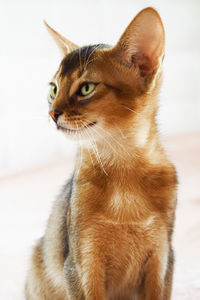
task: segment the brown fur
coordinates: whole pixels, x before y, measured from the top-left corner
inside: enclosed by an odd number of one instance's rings
[[[175,169],[166,156],[160,143],[155,120],[161,79],[161,65],[164,55],[164,29],[158,13],[153,8],[148,8],[139,13],[125,31],[115,48],[108,48],[103,46],[78,48],[74,45],[71,53],[64,49],[65,56],[58,71],[52,80],[59,88],[55,99],[50,105],[50,112],[57,124],[66,133],[74,136],[74,132],[79,135],[78,130],[89,127],[81,132],[79,137],[86,139],[80,147],[75,170],[72,180],[64,189],[53,208],[44,238],[40,240],[34,249],[31,266],[26,285],[26,299],[31,300],[70,300],[74,299],[99,300],[109,299],[114,300],[144,299],[149,300],[169,300],[171,295],[173,268],[173,252],[171,246],[171,240],[176,202],[176,190],[177,182]],[[87,99],[76,92],[84,81],[98,83],[94,92]],[[60,46],[62,51],[67,41],[53,30],[54,39],[58,34],[58,43],[65,43]],[[89,145],[94,140],[94,149]]]

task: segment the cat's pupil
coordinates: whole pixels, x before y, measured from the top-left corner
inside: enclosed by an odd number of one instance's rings
[[[58,93],[57,92],[57,87],[55,85],[54,90],[54,94]]]
[[[89,87],[88,83],[85,87],[86,92],[88,92],[89,88]]]

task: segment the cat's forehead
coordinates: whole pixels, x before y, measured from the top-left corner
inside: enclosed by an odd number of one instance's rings
[[[62,61],[60,65],[60,76],[63,77],[74,71],[78,69],[81,73],[86,70],[89,64],[94,58],[95,52],[99,49],[105,49],[110,47],[110,46],[103,44],[98,44],[96,45],[92,45],[86,46],[79,48],[76,49],[67,55]]]

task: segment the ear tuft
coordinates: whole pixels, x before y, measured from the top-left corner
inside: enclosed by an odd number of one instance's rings
[[[61,35],[48,25],[46,21],[44,19],[44,23],[48,31],[56,43],[60,50],[64,56],[68,55],[68,54],[77,48],[79,47]]]
[[[140,75],[143,77],[147,76],[153,73],[159,67],[160,63],[164,56],[165,41],[165,37],[164,28],[160,17],[158,13],[154,8],[148,7],[140,12],[132,21],[126,29],[122,35],[119,41],[115,47],[115,49],[117,56],[123,64],[129,67],[134,66],[138,66]]]

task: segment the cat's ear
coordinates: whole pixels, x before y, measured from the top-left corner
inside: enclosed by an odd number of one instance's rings
[[[165,39],[165,34],[163,25],[160,17],[156,10],[150,7],[148,7],[140,12],[132,21],[126,29],[119,40],[117,44],[114,48],[115,55],[120,61],[120,62],[128,67],[132,67],[134,65],[138,67],[140,75],[143,77],[147,76],[153,73],[158,68],[160,63],[164,57]]]
[[[64,56],[68,55],[68,54],[79,47],[61,35],[52,28],[44,21],[44,23],[48,31],[56,43],[59,48],[61,52]]]

